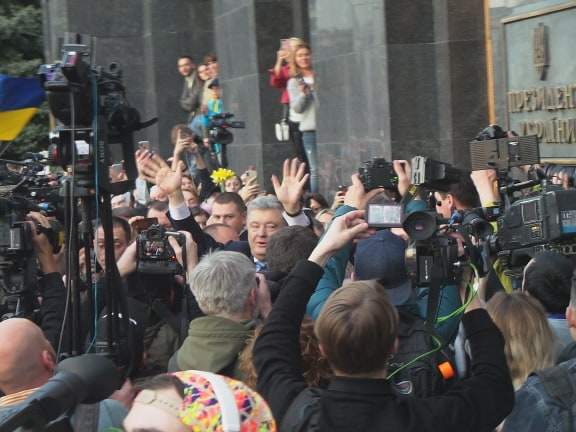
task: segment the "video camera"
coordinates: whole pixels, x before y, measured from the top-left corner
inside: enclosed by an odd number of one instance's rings
[[[565,255],[576,255],[576,190],[563,190],[561,186],[549,184],[548,178],[562,172],[573,176],[574,169],[570,167],[547,166],[534,170],[535,178],[521,182],[513,180],[510,176],[510,168],[539,164],[540,160],[538,140],[536,136],[521,137],[490,133],[485,130],[479,135],[483,140],[470,142],[470,153],[473,170],[496,168],[498,172],[499,189],[503,199],[497,220],[498,232],[489,239],[491,253],[496,253],[503,265],[505,274],[512,277],[521,277],[523,268],[532,257],[542,250],[554,250]],[[525,192],[520,198],[513,195],[518,192]]]
[[[0,289],[3,293],[0,297],[0,320],[12,317],[32,317],[37,307],[37,268],[33,245],[33,229],[46,234],[54,250],[57,251],[61,243],[62,226],[55,220],[51,220],[51,228],[46,228],[26,220],[26,216],[29,211],[36,211],[40,210],[35,204],[21,197],[13,196],[9,199],[0,197]]]
[[[234,114],[230,113],[221,113],[219,114],[215,114],[211,116],[207,127],[209,136],[212,142],[223,145],[227,145],[232,143],[234,139],[232,132],[228,129],[234,129],[238,128],[241,129],[245,128],[245,122],[241,121],[231,121],[230,119],[234,117]]]
[[[464,267],[468,264],[474,265],[481,276],[487,271],[487,257],[482,245],[480,235],[488,236],[491,231],[491,226],[474,211],[462,213],[459,219],[453,218],[449,220],[440,218],[436,212],[430,211],[418,211],[407,216],[403,223],[403,227],[413,243],[406,251],[406,264],[410,274],[418,287],[431,286],[435,267],[438,271],[435,275],[442,284],[454,284],[459,283]],[[472,241],[473,237],[477,241]]]
[[[132,189],[137,173],[134,157],[133,132],[154,124],[157,119],[142,123],[138,111],[128,104],[122,79],[122,71],[120,65],[114,62],[110,63],[107,70],[93,66],[89,47],[84,44],[75,43],[63,45],[63,58],[59,63],[42,65],[37,74],[42,82],[46,91],[50,111],[59,123],[52,137],[49,152],[51,162],[64,168],[73,165],[77,186],[94,189],[96,182],[100,188],[114,194],[120,194]],[[121,153],[119,160],[123,160],[127,181],[111,183],[109,176],[108,167],[113,164],[112,157]],[[77,34],[77,43],[81,39]],[[95,164],[100,165],[96,171]]]
[[[498,219],[498,233],[493,242],[492,250],[500,257],[507,273],[511,276],[520,276],[522,267],[539,252],[546,250],[553,250],[565,255],[576,255],[576,190],[563,190],[557,186],[544,186],[542,190],[527,197],[519,199],[510,205],[504,212],[503,216]]]
[[[146,274],[177,274],[182,273],[182,268],[178,262],[174,251],[168,240],[170,237],[174,237],[183,248],[183,253],[185,253],[185,238],[181,233],[168,231],[161,225],[155,224],[139,234],[137,238],[137,271]]]
[[[406,249],[406,264],[408,272],[418,287],[423,287],[431,285],[433,274],[433,267],[436,266],[441,272],[440,276],[443,283],[453,283],[458,280],[462,263],[458,251],[458,244],[455,238],[439,232],[439,225],[444,221],[434,212],[423,211],[412,213],[406,217],[403,223],[403,228],[414,243]]]

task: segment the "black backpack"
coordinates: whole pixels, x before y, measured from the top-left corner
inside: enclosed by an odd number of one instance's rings
[[[388,376],[394,388],[399,395],[422,397],[428,397],[444,393],[451,382],[443,377],[437,366],[447,361],[453,364],[453,354],[449,348],[441,346],[442,342],[429,331],[424,320],[398,307],[400,317],[399,324],[399,349],[390,360],[388,371]]]

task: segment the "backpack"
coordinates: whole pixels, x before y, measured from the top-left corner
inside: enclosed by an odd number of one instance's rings
[[[424,320],[398,307],[399,317],[399,351],[392,356],[389,364],[388,375],[393,387],[399,395],[422,397],[427,397],[441,394],[446,391],[450,383],[443,376],[438,367],[441,363],[451,362],[454,354],[446,347],[439,346],[440,342],[436,342],[428,329]]]
[[[443,393],[448,388],[448,383],[438,369],[438,365],[451,358],[450,353],[445,349],[436,349],[437,345],[422,319],[398,307],[399,315],[399,351],[392,357],[389,366],[388,373],[393,388],[399,396],[427,397]],[[319,431],[320,406],[323,390],[319,388],[306,388],[291,403],[282,420],[279,430],[296,432],[313,431]],[[430,352],[430,355],[421,355]]]

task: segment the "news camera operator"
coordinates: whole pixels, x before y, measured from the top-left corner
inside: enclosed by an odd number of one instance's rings
[[[174,253],[174,257],[180,265],[182,276],[175,273],[152,274],[141,265],[143,258],[141,249],[146,246],[142,243],[142,234],[133,242],[127,248],[118,261],[118,269],[121,277],[130,284],[128,295],[131,300],[132,308],[144,311],[145,322],[144,326],[143,345],[144,355],[138,376],[147,376],[166,371],[170,357],[174,354],[181,344],[184,336],[183,332],[190,320],[202,315],[193,295],[188,293],[187,283],[190,273],[195,267],[197,263],[197,247],[189,233],[183,231],[176,233],[184,238],[185,244],[181,246],[173,236],[163,238],[162,242],[168,242]],[[185,249],[184,255],[181,249]]]
[[[403,229],[394,228],[390,230],[376,234],[371,241],[371,245],[366,244],[366,251],[355,259],[356,272],[354,277],[358,280],[395,278],[400,286],[408,284],[408,276],[403,268],[396,268],[392,265],[384,265],[392,253],[396,264],[405,267],[404,254],[408,239]],[[325,272],[309,302],[307,309],[308,314],[314,319],[318,317],[328,296],[344,282],[345,269],[348,261],[354,256],[353,245],[349,243],[330,259],[326,267]],[[354,210],[366,208],[367,204],[381,193],[384,189],[377,189],[367,192],[358,175],[353,175],[342,206],[336,210],[335,217],[341,216]],[[397,305],[408,304],[412,305],[412,313],[423,319],[427,318],[428,289],[423,289],[418,292],[414,291],[402,296]],[[457,287],[449,286],[442,289],[436,316],[445,316],[461,306]],[[411,170],[409,162],[404,160],[393,161],[393,167],[398,179],[397,186],[399,194],[403,196],[407,194],[411,183]],[[450,341],[454,338],[459,321],[459,315],[436,325],[436,332],[446,341]],[[417,197],[406,204],[405,214],[409,214],[426,209],[426,202]],[[355,252],[364,250],[358,247]]]
[[[34,254],[29,256],[17,258],[23,261],[36,260],[39,266],[40,277],[35,285],[22,287],[22,292],[14,294],[8,294],[4,301],[5,314],[2,319],[10,318],[14,316],[30,318],[37,322],[53,349],[57,349],[61,330],[61,326],[64,313],[66,294],[52,246],[45,233],[52,230],[49,220],[39,212],[31,212],[27,216]],[[27,271],[28,265],[23,265],[21,271]],[[10,285],[10,280],[4,282]],[[15,307],[20,310],[11,310]],[[36,277],[36,273],[31,276]]]

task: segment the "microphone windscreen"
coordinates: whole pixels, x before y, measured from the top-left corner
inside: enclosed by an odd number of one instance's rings
[[[106,357],[95,354],[85,354],[80,356],[68,358],[58,364],[56,371],[64,371],[72,374],[82,381],[86,389],[87,398],[81,403],[95,403],[107,398],[116,390],[121,387],[121,376],[114,363]]]

